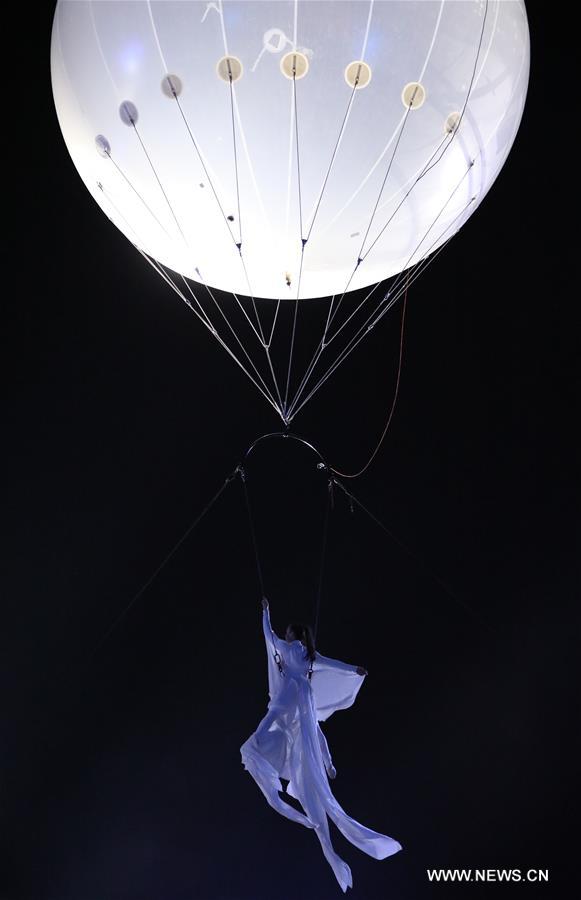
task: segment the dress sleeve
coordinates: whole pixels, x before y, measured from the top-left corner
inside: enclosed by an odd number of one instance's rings
[[[357,672],[357,666],[342,662],[341,661],[326,657],[316,651],[315,656],[315,662],[313,668],[316,669],[333,669],[348,672]]]
[[[326,721],[335,711],[350,707],[354,702],[366,676],[357,673],[357,667],[325,656],[316,651],[311,684],[317,721]]]

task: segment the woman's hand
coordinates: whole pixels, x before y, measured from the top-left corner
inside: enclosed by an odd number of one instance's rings
[[[357,674],[358,674],[362,676],[366,676],[368,673],[366,669],[360,666],[358,666],[356,670]]]
[[[262,608],[265,610],[269,608],[269,604],[267,599],[268,598],[264,597],[262,599]]]

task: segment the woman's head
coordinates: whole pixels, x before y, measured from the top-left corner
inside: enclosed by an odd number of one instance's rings
[[[311,626],[300,623],[292,623],[287,626],[285,634],[285,638],[288,643],[297,640],[302,642],[306,649],[306,656],[313,662],[315,658],[315,641]]]

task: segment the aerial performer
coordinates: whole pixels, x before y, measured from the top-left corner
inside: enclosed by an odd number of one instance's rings
[[[263,599],[263,631],[267,647],[269,692],[270,700],[267,713],[256,730],[241,748],[242,763],[253,777],[269,803],[275,810],[293,821],[315,830],[324,854],[344,892],[353,885],[350,867],[333,849],[329,829],[328,817],[349,841],[368,855],[380,860],[397,853],[402,847],[395,839],[367,828],[346,814],[332,793],[328,779],[336,776],[327,742],[319,723],[328,719],[335,711],[352,706],[367,673],[364,668],[323,656],[316,650],[310,626],[297,624],[287,625],[284,641],[274,633],[270,620],[268,600]],[[281,779],[288,781],[286,793],[300,802],[305,813],[300,812],[280,797],[283,787]]]

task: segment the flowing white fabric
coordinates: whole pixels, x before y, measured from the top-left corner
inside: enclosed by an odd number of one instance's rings
[[[353,885],[350,867],[334,851],[331,841],[328,820],[328,816],[348,840],[364,852],[377,859],[383,859],[401,850],[401,845],[391,838],[367,828],[347,815],[331,793],[328,777],[334,770],[326,739],[318,723],[327,719],[337,710],[347,708],[353,704],[365,677],[356,673],[356,667],[323,656],[316,651],[312,677],[308,679],[309,661],[305,656],[305,648],[300,641],[286,642],[272,632],[268,608],[263,611],[263,629],[267,646],[269,691],[270,699],[267,713],[254,733],[241,747],[242,764],[253,777],[270,805],[277,811],[288,818],[315,830],[324,854],[344,892]],[[282,799],[279,793],[284,790],[280,778],[288,780],[287,793],[299,801],[306,813],[301,813]],[[282,676],[274,659],[274,650],[279,654],[283,671]]]

